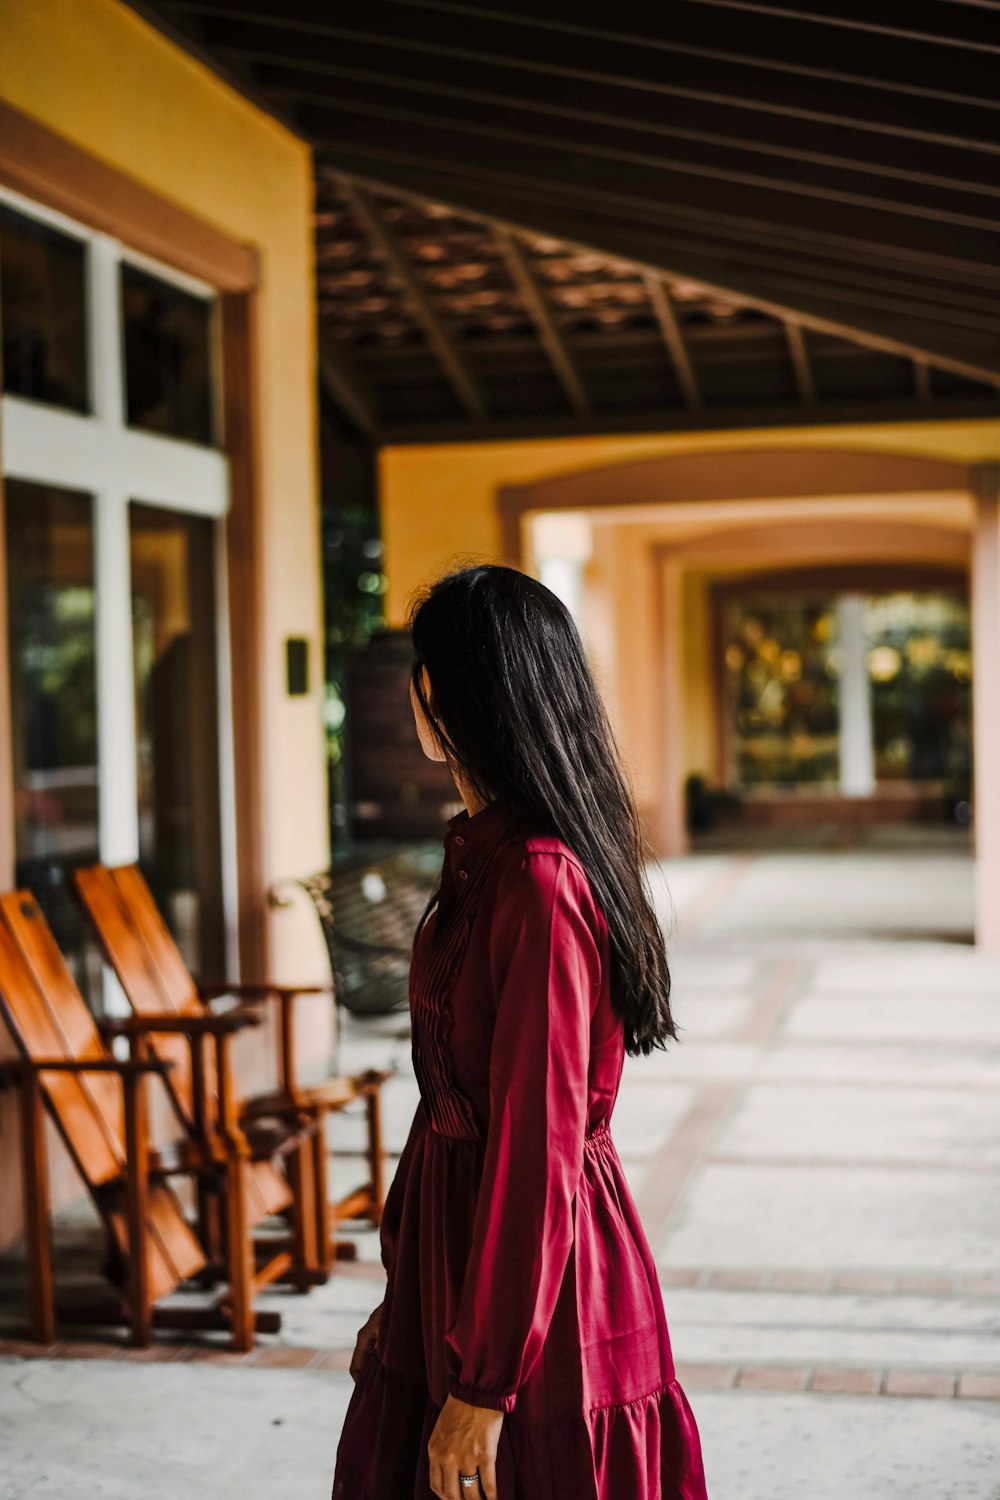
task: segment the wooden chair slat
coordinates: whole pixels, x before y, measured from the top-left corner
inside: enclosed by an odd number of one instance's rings
[[[0,911],[10,934],[34,980],[40,1004],[48,1015],[53,1031],[65,1040],[59,1054],[77,1060],[98,1060],[106,1055],[106,1048],[93,1016],[78,988],[37,902],[27,891],[19,891],[0,896]],[[81,1074],[80,1086],[93,1102],[111,1149],[123,1160],[125,1151],[120,1080],[111,1074]]]
[[[42,1074],[42,1086],[60,1126],[61,1133],[77,1167],[87,1183],[97,1187],[120,1176],[124,1166],[124,1140],[119,1092],[117,1129],[99,1109],[82,1076],[65,1073]],[[74,1055],[63,1030],[56,1024],[37,983],[36,978],[7,923],[8,897],[0,898],[0,996],[11,1033],[20,1052],[26,1057],[72,1059]]]
[[[151,962],[160,976],[162,988],[171,1008],[182,1014],[199,1014],[204,1009],[196,984],[174,938],[162,916],[145,879],[138,867],[131,865],[116,866],[108,872],[136,929],[144,941]]]
[[[288,1181],[274,1166],[270,1161],[253,1162],[248,1173],[248,1213],[253,1224],[280,1212],[290,1204],[292,1196]]]
[[[77,889],[93,923],[106,957],[117,975],[135,1013],[141,1015],[199,1013],[202,1007],[196,997],[194,1008],[167,984],[132,916],[131,910],[115,876],[116,872],[101,865],[77,870],[74,877]],[[158,1036],[155,1043],[157,1055],[173,1064],[167,1085],[184,1117],[190,1121],[193,1113],[193,1084],[190,1046],[185,1038],[178,1036]]]
[[[173,1292],[181,1281],[195,1276],[205,1266],[205,1256],[196,1238],[185,1220],[179,1204],[171,1189],[164,1183],[151,1183],[148,1190],[147,1223],[150,1232],[147,1239],[147,1269],[151,1300],[155,1301]],[[123,1256],[127,1259],[129,1252],[127,1221],[124,1212],[116,1209],[107,1215],[110,1227]]]

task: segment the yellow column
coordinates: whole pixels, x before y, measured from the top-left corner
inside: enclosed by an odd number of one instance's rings
[[[977,946],[1000,954],[1000,464],[994,462],[978,466],[973,472],[976,513],[972,558],[973,714],[975,890],[975,929]]]

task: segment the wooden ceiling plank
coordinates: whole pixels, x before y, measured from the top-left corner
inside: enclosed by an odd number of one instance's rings
[[[469,416],[482,420],[487,414],[485,401],[478,384],[453,340],[444,327],[424,288],[419,281],[401,244],[368,191],[349,178],[341,178],[340,185],[362,228],[401,284],[409,302],[439,360],[448,380]]]
[[[616,160],[600,161],[569,146],[541,143],[529,136],[499,140],[477,126],[475,140],[451,129],[373,118],[349,131],[311,130],[318,150],[348,150],[427,175],[438,169],[464,172],[473,182],[502,182],[514,190],[523,181],[533,190],[560,193],[568,182],[584,195],[588,211],[613,203],[618,210],[716,225],[737,232],[745,224],[810,249],[829,242],[846,249],[852,245],[873,256],[891,252],[961,271],[969,263],[1000,280],[1000,218],[968,222],[968,216],[917,212],[889,200],[847,201],[848,195],[802,194],[796,184],[761,185],[740,181],[700,180],[697,175]]]
[[[713,209],[717,200],[724,210],[749,217],[760,215],[777,224],[799,224],[828,233],[835,223],[857,237],[912,245],[914,249],[953,253],[957,230],[970,244],[970,252],[996,259],[1000,240],[1000,188],[993,185],[964,194],[961,185],[905,184],[899,176],[894,187],[844,169],[797,163],[785,176],[774,170],[774,162],[732,164],[684,159],[683,153],[667,157],[602,143],[601,137],[586,139],[578,133],[561,136],[497,124],[495,111],[486,120],[379,104],[370,97],[358,104],[335,92],[302,106],[299,116],[313,139],[345,138],[357,147],[369,139],[376,143],[392,138],[395,149],[399,147],[399,126],[406,127],[409,158],[415,161],[435,152],[444,137],[450,156],[457,161],[479,158],[502,168],[522,151],[547,164],[547,171],[562,180],[587,182],[598,192],[612,183],[644,200],[661,201],[696,212]]]
[[[996,21],[991,17],[988,0],[978,10],[964,4],[944,13],[939,4],[933,12],[917,0],[910,0],[904,11],[897,10],[891,19],[880,19],[871,0],[836,0],[832,8],[824,11],[822,5],[803,9],[785,0],[687,0],[692,4],[783,18],[820,27],[825,26],[963,49],[979,50],[995,54],[1000,53]],[[947,25],[940,24],[947,15]]]
[[[799,324],[791,320],[785,320],[784,329],[799,398],[804,407],[811,409],[816,406],[816,392],[803,331]]]
[[[921,123],[915,124],[915,111],[906,99],[882,93],[859,105],[859,93],[852,89],[839,112],[837,96],[783,77],[767,88],[757,76],[751,89],[733,89],[733,80],[709,61],[681,79],[661,72],[642,79],[534,63],[530,58],[482,54],[472,59],[464,50],[443,46],[425,50],[420,64],[420,83],[444,93],[460,91],[465,98],[495,102],[498,95],[509,96],[510,108],[541,97],[553,108],[575,101],[584,114],[616,115],[655,127],[669,110],[681,126],[692,123],[713,131],[727,111],[758,121],[756,129],[771,130],[772,143],[781,144],[781,120],[861,132],[865,135],[997,155],[996,110],[990,105],[970,105],[966,98],[952,104],[941,101],[921,111]],[[337,47],[324,56],[308,37],[291,30],[279,37],[269,27],[254,35],[251,22],[235,38],[223,27],[217,28],[213,45],[215,54],[341,77],[357,77],[368,83],[396,83],[414,88],[414,66],[405,45],[397,47],[391,35],[369,40],[351,34],[337,37]],[[740,123],[734,133],[755,134]]]
[[[456,46],[454,17],[444,16],[436,27],[412,5],[386,12],[385,0],[369,0],[362,25],[345,25],[336,20],[312,20],[275,10],[273,0],[254,0],[239,7],[189,0],[156,6],[175,18],[185,14],[242,25],[248,23],[334,41],[355,39],[435,55],[445,51],[474,65],[505,60],[527,71],[588,76],[597,81],[626,81],[635,85],[654,84],[668,71],[693,71],[683,60],[696,59],[699,72],[714,65],[749,90],[754,80],[771,75],[779,89],[786,80],[823,81],[883,94],[942,101],[995,103],[995,61],[986,51],[950,52],[934,43],[870,34],[862,48],[851,35],[811,35],[781,18],[749,17],[742,30],[732,25],[721,32],[728,46],[719,47],[720,31],[716,18],[696,17],[679,4],[662,12],[670,26],[652,34],[631,36],[537,15],[515,19],[478,14],[462,6],[461,46]]]
[[[591,409],[591,404],[578,370],[533,274],[521,245],[509,231],[496,223],[491,228],[512,280],[534,323],[570,406],[579,415],[587,415]]]
[[[318,363],[321,384],[332,401],[340,408],[363,435],[373,441],[378,439],[378,419],[375,397],[369,381],[339,340],[333,338],[320,320]]]
[[[688,410],[697,413],[702,408],[702,399],[696,374],[667,288],[662,278],[646,273],[644,280],[646,291],[671,360]]]
[[[599,239],[580,240],[580,218],[543,207],[536,208],[529,222],[519,221],[510,214],[511,199],[489,186],[463,186],[459,195],[440,173],[409,174],[396,165],[380,176],[381,163],[359,154],[339,152],[337,169],[373,186],[376,191],[390,191],[423,203],[427,199],[480,222],[502,222],[516,234],[546,235],[584,253],[599,253],[673,281],[695,281],[713,295],[741,302],[781,321],[790,316],[802,324],[887,353],[927,358],[937,366],[975,380],[995,382],[1000,372],[1000,348],[971,354],[962,343],[938,336],[932,344],[920,346],[910,320],[868,316],[863,323],[851,321],[849,306],[812,293],[791,302],[770,296],[766,276],[751,279],[715,264],[716,276],[706,276],[704,255],[687,247],[681,259],[669,242],[643,243],[639,249],[626,232],[606,230]],[[725,281],[717,274],[724,268]]]
[[[946,185],[965,180],[968,188],[997,191],[997,164],[1000,142],[946,137],[891,121],[864,121],[825,112],[762,107],[744,99],[705,99],[698,90],[677,88],[656,94],[611,84],[599,92],[570,80],[552,80],[544,97],[514,88],[503,66],[480,70],[474,81],[448,57],[427,58],[419,77],[391,70],[382,54],[344,43],[332,61],[309,49],[290,53],[269,48],[219,45],[217,55],[253,67],[258,89],[271,98],[286,97],[312,103],[316,97],[308,82],[334,77],[343,82],[458,101],[512,114],[534,113],[581,125],[624,130],[730,149],[846,166],[892,178]],[[923,149],[917,159],[912,148],[918,142]],[[796,120],[796,132],[789,132],[788,119]]]

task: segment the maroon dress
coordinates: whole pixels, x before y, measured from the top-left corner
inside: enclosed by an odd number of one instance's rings
[[[622,1023],[611,1007],[607,926],[579,860],[562,840],[532,834],[494,802],[470,817],[466,809],[448,821],[440,898],[414,946],[410,977],[413,1060],[421,1098],[385,1207],[380,1250],[389,1279],[377,1338],[352,1392],[337,1453],[332,1500],[431,1500],[427,1443],[447,1396],[505,1412],[497,1454],[498,1500],[706,1500],[699,1432],[675,1373],[656,1268],[609,1127],[625,1058]]]

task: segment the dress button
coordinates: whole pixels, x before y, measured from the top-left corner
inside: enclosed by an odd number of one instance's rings
[[[456,835],[455,840],[456,845],[464,845],[465,841],[463,836]]]
[[[460,879],[464,880],[468,879],[468,871],[464,869],[460,869],[458,873]]]

